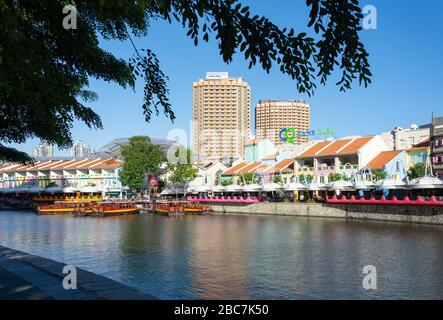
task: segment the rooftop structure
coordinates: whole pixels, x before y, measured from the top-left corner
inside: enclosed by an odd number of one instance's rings
[[[102,158],[105,157],[112,157],[122,159],[121,151],[123,146],[129,145],[129,138],[125,137],[126,138],[118,138],[111,141],[105,145],[100,148],[94,155]],[[152,144],[158,145],[163,152],[167,153],[170,147],[174,147],[175,142],[170,140],[158,138],[150,138]]]

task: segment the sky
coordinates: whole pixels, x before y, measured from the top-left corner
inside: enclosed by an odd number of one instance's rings
[[[377,30],[362,30],[361,39],[370,55],[369,59],[373,76],[371,85],[367,88],[355,82],[352,90],[342,93],[335,84],[339,79],[337,75],[331,78],[326,86],[319,85],[313,97],[298,93],[295,82],[274,67],[268,75],[258,64],[250,70],[242,54],[235,55],[233,63],[226,65],[220,56],[215,38],[208,43],[201,41],[196,48],[179,24],[160,21],[153,21],[146,37],[134,39],[137,48],[150,48],[156,53],[160,61],[160,66],[169,79],[170,100],[177,118],[174,124],[162,114],[153,117],[150,123],[145,123],[141,106],[143,102],[143,80],[139,81],[135,91],[91,78],[89,89],[98,93],[99,99],[90,105],[102,118],[104,130],[91,130],[81,123],[75,123],[72,132],[73,140],[82,139],[97,149],[115,138],[137,135],[165,138],[172,128],[181,128],[188,132],[192,113],[192,82],[204,78],[207,71],[227,71],[231,77],[241,77],[251,85],[251,125],[254,129],[254,109],[259,99],[304,99],[311,105],[311,129],[334,128],[336,138],[351,135],[369,135],[388,131],[397,126],[405,128],[413,124],[424,124],[430,122],[432,112],[443,116],[443,41],[443,0],[420,1],[416,0],[361,0],[360,6],[373,5],[377,10]],[[307,32],[308,11],[305,0],[275,0],[249,0],[241,2],[250,6],[252,14],[264,15],[280,27],[294,27],[297,32]],[[129,42],[101,41],[101,47],[120,57],[129,58],[135,51]],[[13,146],[29,153],[39,140],[33,139],[24,144]],[[69,155],[69,150],[55,151],[55,156]],[[188,134],[188,144],[191,138]]]

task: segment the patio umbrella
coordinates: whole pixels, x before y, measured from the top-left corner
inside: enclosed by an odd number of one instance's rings
[[[64,193],[75,193],[81,190],[78,190],[80,189],[70,186],[68,187],[64,187],[63,190]]]
[[[243,190],[241,186],[233,184],[226,186],[225,189],[226,192],[241,192]]]
[[[301,183],[297,182],[293,182],[284,186],[284,190],[287,191],[292,191],[307,190],[308,188],[307,186]]]
[[[443,187],[443,181],[440,179],[436,177],[435,177],[426,176],[422,177],[411,180],[407,187],[413,189],[435,189],[437,188],[442,189]]]
[[[216,185],[211,188],[212,192],[217,193],[224,192],[226,188],[224,186]]]
[[[264,190],[262,191],[270,192],[280,190],[283,188],[282,186],[276,183],[265,183],[262,188]]]
[[[349,181],[341,180],[336,180],[338,181],[334,181],[328,184],[328,188],[334,190],[350,190],[354,189],[354,185]]]
[[[83,187],[79,190],[83,193],[94,193],[98,192],[98,189],[95,187],[90,186],[86,186],[84,187]]]
[[[320,183],[314,182],[309,185],[309,190],[312,191],[318,191],[325,190],[327,189],[327,185],[323,183]]]
[[[367,180],[361,180],[354,183],[354,188],[357,189],[373,189],[375,188],[375,184],[371,181]]]
[[[201,193],[210,192],[211,190],[211,186],[210,186],[206,184],[198,186],[193,190],[196,192]]]
[[[242,188],[244,192],[258,192],[262,190],[262,186],[257,184],[247,184],[242,187],[244,188]]]
[[[376,182],[376,184],[377,188],[382,189],[403,189],[406,187],[406,183],[400,180],[397,180],[390,178],[386,179],[383,179]]]

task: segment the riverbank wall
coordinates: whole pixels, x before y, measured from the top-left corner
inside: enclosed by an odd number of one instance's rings
[[[110,279],[76,267],[75,270],[75,276],[77,288],[68,290],[64,288],[63,281],[68,274],[64,272],[65,264],[59,262],[12,249],[6,247],[0,246],[0,300],[114,300],[156,300],[156,298],[129,287]],[[69,269],[70,274],[73,269]]]
[[[259,203],[250,205],[232,204],[227,205],[223,204],[211,204],[215,214],[235,214],[268,215],[298,216],[315,217],[332,218],[355,219],[381,221],[443,225],[443,207],[431,207],[411,206],[391,205],[393,206],[371,205],[333,204],[316,203]]]

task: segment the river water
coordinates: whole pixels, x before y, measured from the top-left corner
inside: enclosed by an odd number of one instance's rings
[[[0,245],[74,265],[113,279],[163,299],[398,299],[418,298],[443,299],[443,227],[380,222],[354,221],[334,219],[275,216],[190,216],[175,218],[147,215],[105,218],[46,216],[38,216],[32,212],[20,211],[0,211]],[[364,289],[362,283],[364,275],[361,271],[365,265],[375,265],[377,273],[377,290]]]

